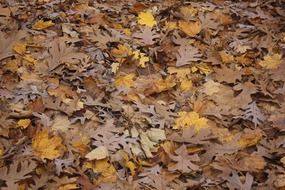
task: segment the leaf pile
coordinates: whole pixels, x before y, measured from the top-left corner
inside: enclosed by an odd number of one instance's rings
[[[219,189],[285,189],[285,182],[285,74],[285,10],[283,1],[178,1],[170,0],[160,1],[108,0],[104,1],[72,0],[30,0],[24,1],[13,0],[0,2],[0,189],[56,189],[60,190],[75,189]]]

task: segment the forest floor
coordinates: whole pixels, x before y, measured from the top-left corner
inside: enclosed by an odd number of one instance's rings
[[[198,189],[212,190],[227,189],[246,190],[255,189],[262,190],[285,189],[285,4],[282,0],[236,1],[213,0],[209,1],[194,1],[158,0],[154,1],[114,0],[1,0],[0,9],[0,188],[6,190],[51,189],[63,190],[80,189],[125,190],[140,189],[175,190]]]

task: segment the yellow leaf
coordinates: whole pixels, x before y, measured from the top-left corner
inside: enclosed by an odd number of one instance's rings
[[[104,146],[100,146],[96,148],[87,154],[85,157],[86,158],[89,160],[99,160],[104,159],[109,156],[107,148]]]
[[[35,22],[33,26],[32,25],[32,29],[37,30],[42,30],[54,25],[54,24],[51,20],[47,21],[40,20],[36,22]]]
[[[199,117],[199,114],[193,111],[192,112],[188,112],[182,111],[183,112],[179,112],[178,115],[179,116],[176,120],[175,126],[172,128],[177,129],[188,127],[194,127],[196,131],[199,131],[200,129],[207,128],[209,127],[207,123],[208,120],[207,119],[203,117]]]
[[[180,29],[181,30],[185,33],[191,37],[193,37],[198,34],[201,30],[201,23],[197,21],[198,22],[192,21],[188,21],[190,22],[184,21],[179,21],[179,24],[178,25]]]
[[[113,165],[109,163],[107,159],[101,159],[103,160],[98,160],[90,162],[85,162],[84,165],[85,168],[89,168],[93,170],[93,172],[98,173],[102,174],[101,175],[97,181],[97,183],[104,182],[112,182],[116,181],[117,177],[116,174],[116,170]]]
[[[134,176],[136,174],[135,169],[136,169],[136,165],[131,161],[128,161],[125,165],[126,167],[130,169],[131,175]]]
[[[149,27],[152,27],[157,24],[155,20],[155,19],[150,11],[146,11],[144,12],[140,12],[138,16],[138,23],[142,25],[145,25]]]
[[[207,75],[213,72],[213,71],[210,67],[205,64],[201,64],[196,66],[200,73],[203,74]]]
[[[177,27],[177,23],[172,21],[168,21],[170,22],[166,21],[165,23],[165,27],[170,30],[176,29]]]
[[[180,90],[183,91],[188,91],[192,89],[193,85],[193,84],[191,80],[184,78],[186,79],[181,80],[180,86]]]
[[[139,66],[143,68],[147,67],[146,66],[145,64],[148,62],[149,62],[149,57],[147,57],[145,53],[140,52],[140,50],[137,50],[133,52],[134,58],[139,59]]]
[[[45,159],[46,158],[51,160],[59,157],[63,155],[65,151],[66,148],[65,147],[62,143],[62,139],[58,136],[54,136],[50,138],[49,137],[49,133],[47,128],[46,128],[41,131],[40,131],[33,137],[32,142],[32,147],[34,150],[35,155],[39,156],[41,159]]]
[[[117,77],[114,82],[117,87],[121,87],[132,88],[130,87],[134,86],[134,79],[135,75],[133,74],[127,74],[129,75],[121,76]]]
[[[13,50],[17,53],[21,55],[24,55],[26,51],[26,43],[22,42],[20,42],[16,43],[13,47]]]
[[[131,30],[127,28],[124,28],[123,30],[124,34],[130,37],[132,34]]]
[[[115,48],[111,50],[111,53],[116,57],[116,61],[120,63],[122,63],[125,59],[127,57],[132,55],[132,51],[131,50],[128,46],[120,44]]]
[[[28,127],[30,125],[31,121],[30,119],[20,119],[17,123],[19,127],[24,129]]]
[[[264,58],[264,60],[260,61],[259,64],[260,65],[265,68],[268,69],[274,69],[278,68],[278,67],[281,62],[282,55],[280,54],[276,54],[278,53],[271,55],[266,55]]]
[[[224,51],[220,51],[219,54],[221,58],[222,62],[228,64],[234,62],[235,58],[234,60],[234,56],[229,53]]]

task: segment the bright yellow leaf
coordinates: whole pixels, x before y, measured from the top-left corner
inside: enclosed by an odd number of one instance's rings
[[[192,89],[193,85],[192,81],[186,78],[182,80],[181,81],[180,86],[180,90],[184,92],[184,91],[188,91]]]
[[[142,25],[145,25],[149,27],[152,27],[157,24],[155,19],[151,12],[150,11],[146,11],[144,12],[140,12],[138,16],[138,23]]]
[[[20,119],[17,123],[19,127],[24,129],[28,127],[30,125],[31,121],[30,119]]]
[[[201,30],[201,23],[197,21],[198,22],[192,21],[179,21],[178,25],[180,29],[181,30],[185,33],[191,37],[193,37],[198,34]]]
[[[125,165],[126,167],[130,169],[131,175],[134,176],[136,174],[135,169],[136,169],[136,165],[131,161],[128,161]]]
[[[26,43],[22,42],[20,42],[16,43],[13,47],[13,50],[17,53],[21,55],[24,55],[26,51]]]
[[[47,21],[40,20],[36,22],[35,22],[33,26],[32,25],[32,29],[37,30],[42,30],[54,25],[54,24],[51,20]]]
[[[192,112],[188,112],[182,111],[183,112],[179,112],[178,115],[179,116],[176,120],[176,122],[173,128],[176,129],[178,129],[188,127],[194,127],[196,131],[199,131],[200,129],[207,128],[209,127],[207,123],[208,120],[206,118],[202,117],[199,116],[199,114],[193,111]]]
[[[121,76],[117,77],[114,82],[117,87],[121,87],[130,88],[133,86],[134,86],[134,80],[135,74],[127,74],[129,75]]]
[[[268,69],[274,69],[278,68],[279,64],[281,63],[282,55],[280,54],[276,54],[278,53],[271,55],[266,55],[264,58],[264,60],[260,61],[259,64],[260,65],[265,68]]]
[[[149,57],[147,57],[145,53],[140,52],[140,50],[137,50],[133,52],[134,57],[135,59],[139,59],[139,66],[143,68],[144,68],[147,66],[145,65],[148,61],[149,63]]]
[[[65,147],[62,143],[63,142],[61,138],[59,136],[55,136],[49,137],[49,133],[47,128],[46,128],[36,133],[32,140],[32,147],[34,150],[35,155],[36,155],[42,159],[46,159],[45,158],[52,160],[61,156],[64,154],[66,148]]]

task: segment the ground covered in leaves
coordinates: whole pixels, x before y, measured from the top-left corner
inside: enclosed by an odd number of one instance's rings
[[[285,5],[283,0],[245,1],[225,1],[221,0],[189,2],[171,0],[143,1],[127,0],[123,1],[49,0],[2,0],[0,6],[0,185],[3,190],[54,189],[62,190],[81,189],[89,190],[98,189],[108,190],[121,189],[153,189],[162,190],[204,189],[213,190],[224,189],[239,190],[262,189],[285,189],[285,65],[284,61],[285,37]]]

